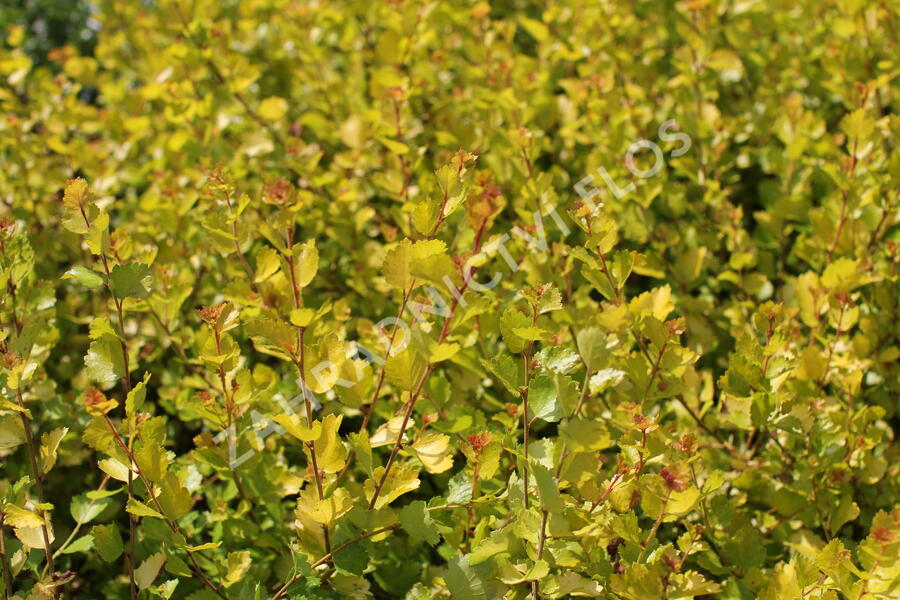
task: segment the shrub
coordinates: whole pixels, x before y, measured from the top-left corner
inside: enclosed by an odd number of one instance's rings
[[[854,2],[477,2],[111,2],[97,2],[99,29],[93,56],[66,45],[49,53],[50,66],[32,64],[23,27],[9,27],[2,56],[0,271],[2,275],[0,550],[5,598],[389,598],[458,600],[589,597],[646,600],[685,598],[897,598],[900,593],[900,473],[895,439],[900,379],[898,335],[898,18],[890,3]]]

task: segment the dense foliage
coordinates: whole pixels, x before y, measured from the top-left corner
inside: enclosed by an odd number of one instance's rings
[[[10,26],[0,49],[0,322],[0,556],[5,599],[98,598],[240,599],[325,598],[485,599],[563,598],[900,599],[900,454],[895,438],[900,410],[900,202],[900,14],[896,0],[473,1],[97,0],[95,49],[65,45],[36,60],[32,29]]]

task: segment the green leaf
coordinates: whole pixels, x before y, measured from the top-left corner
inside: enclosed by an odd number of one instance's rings
[[[131,498],[126,505],[127,512],[139,517],[151,517],[160,519],[164,519],[164,516],[158,512],[135,498]]]
[[[91,342],[87,355],[84,360],[86,368],[86,373],[89,379],[100,384],[112,384],[124,377],[125,369],[121,346],[118,342],[105,338]]]
[[[481,359],[481,363],[490,373],[495,380],[499,381],[506,390],[517,398],[519,394],[519,388],[521,384],[521,377],[517,363],[510,355],[504,353],[496,355],[489,360]]]
[[[108,501],[101,500],[92,502],[87,496],[84,495],[74,496],[70,505],[70,512],[74,520],[81,525],[89,522],[101,514],[108,504]]]
[[[85,429],[82,435],[82,439],[86,445],[100,452],[110,453],[117,447],[117,443],[112,433],[108,427],[103,417],[95,416]]]
[[[449,479],[448,485],[447,504],[465,504],[472,500],[472,483],[471,478],[466,475],[467,474],[461,471]]]
[[[81,266],[75,266],[66,271],[62,277],[62,279],[73,279],[80,284],[92,289],[97,289],[103,286],[104,283],[103,279],[100,275],[93,271]]]
[[[860,509],[857,503],[853,501],[852,497],[848,494],[843,494],[840,501],[831,513],[831,523],[830,527],[833,532],[837,533],[845,524],[854,520],[860,515]]]
[[[528,397],[529,407],[533,417],[549,422],[557,422],[564,416],[562,407],[559,401],[555,384],[551,378],[545,375],[539,375],[531,379],[529,384]]]
[[[450,436],[433,431],[429,431],[419,436],[412,444],[412,449],[423,465],[429,473],[441,473],[450,469],[453,464],[453,449],[450,444]]]
[[[322,433],[314,442],[319,468],[326,473],[337,473],[343,469],[348,452],[342,442],[338,431],[344,416],[329,414],[322,421]]]
[[[556,346],[543,348],[535,357],[543,368],[554,373],[565,374],[571,373],[579,367],[581,362],[577,353],[564,347]]]
[[[296,280],[298,286],[302,288],[310,284],[317,273],[319,260],[318,250],[314,239],[311,239],[301,245],[295,245],[293,249],[293,256]]]
[[[344,571],[356,575],[362,575],[365,571],[369,563],[369,554],[363,545],[358,543],[350,545],[335,553],[335,566]],[[340,545],[352,539],[352,532],[349,528],[339,525],[335,533],[335,544]]]
[[[256,254],[256,267],[254,271],[255,276],[254,280],[257,284],[265,281],[274,275],[278,270],[280,266],[278,251],[270,247],[264,247]]]
[[[517,585],[532,581],[537,581],[546,577],[549,573],[549,566],[547,562],[543,560],[537,560],[526,571],[519,567],[514,567],[513,575],[510,577],[502,577],[501,581],[508,585]]]
[[[875,120],[869,115],[869,111],[863,108],[860,108],[846,115],[841,122],[841,128],[851,140],[857,140],[857,144],[862,144],[874,134],[876,125]]]
[[[444,578],[453,600],[485,600],[489,598],[486,584],[479,574],[469,565],[467,556],[458,554],[448,561],[448,566]]]
[[[86,207],[94,201],[93,195],[87,182],[84,178],[79,177],[68,180],[64,191],[62,201],[64,206],[70,209],[79,210]]]
[[[286,354],[286,359],[298,352],[296,330],[286,323],[280,320],[270,319],[256,319],[246,323],[245,329],[258,348],[268,350],[274,355]],[[209,360],[215,361],[220,359],[209,354]]]
[[[146,298],[148,294],[145,284],[149,285],[149,267],[142,263],[129,263],[122,265],[118,264],[113,267],[110,274],[110,286],[113,293],[120,298],[130,297],[141,298]]]
[[[581,330],[577,336],[577,347],[582,359],[590,372],[595,372],[605,366],[605,358],[609,352],[606,348],[606,338],[601,329],[596,327],[590,327]]]
[[[714,596],[720,591],[722,586],[717,583],[706,580],[704,576],[695,571],[687,571],[684,573],[676,573],[671,576],[669,580],[669,584],[671,591],[667,588],[667,594],[671,594],[670,598],[693,598],[699,596]]]
[[[148,557],[134,572],[135,580],[139,589],[142,590],[148,589],[158,575],[166,561],[166,556],[161,553],[157,553]]]
[[[17,414],[8,414],[4,415],[0,415],[0,449],[11,449],[25,442],[25,431],[22,423],[22,419]]]
[[[531,324],[531,319],[513,307],[508,307],[503,311],[500,321],[500,329],[503,340],[510,352],[516,354],[522,352],[528,342],[515,332],[518,328],[527,331]]]
[[[109,228],[109,215],[104,212],[97,215],[86,232],[86,244],[93,255],[98,256],[106,252],[109,248],[110,241]]]
[[[440,541],[440,537],[434,522],[431,518],[424,501],[419,500],[406,505],[400,512],[400,521],[405,531],[409,534],[412,539],[426,542],[433,547]]]
[[[134,454],[135,460],[142,474],[152,483],[157,483],[162,480],[168,466],[168,458],[166,452],[160,445],[152,443],[144,443]]]
[[[541,503],[545,510],[551,513],[561,513],[565,506],[559,491],[559,485],[550,470],[540,464],[533,462],[531,468],[538,487]]]
[[[91,534],[87,534],[73,540],[70,544],[59,550],[59,554],[70,554],[88,551],[94,547],[94,536]]]
[[[571,419],[561,424],[560,429],[561,438],[566,441],[566,447],[572,452],[594,452],[608,448],[613,443],[609,432],[604,424],[595,420],[579,419]]]
[[[424,374],[427,364],[413,348],[408,347],[401,352],[388,358],[385,365],[385,373],[388,381],[402,390],[407,391],[413,391]]]
[[[309,308],[293,309],[290,314],[290,323],[296,327],[307,327],[312,321],[316,314],[314,310]]]
[[[619,384],[626,376],[626,372],[613,368],[605,368],[599,370],[592,375],[589,381],[589,390],[592,395],[598,394]]]
[[[815,563],[824,573],[833,575],[839,572],[843,568],[847,568],[851,563],[851,555],[840,539],[833,539],[820,550],[815,558]]]
[[[386,506],[401,495],[418,489],[420,482],[418,478],[418,469],[409,465],[395,465],[390,471],[380,491],[374,507],[377,510]],[[385,468],[379,467],[374,470],[374,478],[366,480],[365,485],[366,498],[370,503],[374,494],[375,482],[381,481]]]
[[[744,569],[760,566],[765,563],[766,551],[764,540],[755,530],[747,526],[735,530],[735,536],[722,547],[724,558],[735,566]]]
[[[126,414],[129,419],[133,419],[142,406],[145,400],[147,390],[146,385],[150,378],[151,375],[148,371],[141,382],[138,382],[128,394],[126,400]]]
[[[520,338],[530,341],[537,341],[545,339],[548,337],[548,331],[538,327],[530,326],[528,327],[517,327],[512,329],[513,333]]]
[[[322,434],[322,422],[313,420],[311,428],[307,426],[304,419],[296,414],[291,415],[283,414],[275,417],[272,420],[280,425],[292,436],[303,442],[310,442],[318,439]]]
[[[445,286],[444,277],[453,278],[455,271],[452,260],[446,252],[446,244],[439,240],[422,240],[414,242],[405,239],[389,250],[385,256],[382,266],[387,282],[394,287],[406,292],[412,287],[417,287],[429,282],[439,287]]]
[[[169,471],[165,476],[160,484],[160,492],[158,500],[165,514],[171,519],[176,520],[187,514],[190,510],[192,503],[191,495],[181,482],[175,473]]]
[[[91,533],[94,539],[94,547],[101,558],[106,562],[111,562],[116,561],[123,551],[123,544],[116,524],[112,523],[108,525],[97,525],[92,528]]]
[[[113,328],[110,321],[107,317],[95,317],[91,322],[89,336],[91,340],[97,340],[107,338],[114,340],[119,340],[118,336],[116,332]]]
[[[405,154],[409,152],[409,147],[405,144],[380,135],[377,139],[380,143],[384,145],[387,149],[396,154],[401,155]]]
[[[35,512],[13,504],[7,504],[2,508],[5,515],[5,523],[15,528],[39,528],[45,521],[41,516]]]
[[[524,17],[520,17],[519,23],[536,41],[541,42],[545,40],[549,37],[550,33],[546,25],[534,19]]]
[[[227,559],[225,582],[225,588],[229,587],[241,581],[250,569],[252,563],[250,551],[241,551],[237,552],[228,552]]]

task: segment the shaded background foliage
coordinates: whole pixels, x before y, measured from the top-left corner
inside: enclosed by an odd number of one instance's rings
[[[13,26],[22,26],[28,32],[22,46],[32,60],[40,64],[49,63],[48,55],[53,49],[72,44],[83,55],[92,55],[96,40],[96,23],[90,23],[91,4],[80,0],[4,0],[0,5],[0,27],[5,33]]]
[[[128,597],[134,568],[141,597],[240,598],[294,597],[460,598],[549,597],[894,598],[898,593],[898,327],[898,6],[895,1],[687,2],[292,2],[276,0],[60,3],[46,0],[2,5],[0,168],[4,251],[3,536],[13,589],[22,597]],[[345,361],[349,341],[384,352],[375,324],[414,303],[438,302],[403,274],[434,283],[449,304],[442,274],[460,286],[468,257],[506,234],[515,273],[494,247],[478,267],[478,281],[503,273],[497,288],[466,292],[467,304],[448,316],[424,314],[408,351],[381,365]],[[278,400],[298,397],[297,361],[323,356],[364,373],[359,387],[317,389],[318,457],[350,467],[312,472],[311,423],[294,422]],[[108,422],[134,441],[141,471],[158,469],[164,520],[139,476],[123,477],[128,462],[102,417],[106,397],[117,402]],[[406,408],[413,418],[385,507],[367,510]],[[623,159],[639,138],[660,144],[666,164],[653,178],[635,177]],[[232,469],[227,441],[216,436],[227,421],[238,428],[237,452],[253,458]],[[670,118],[692,141],[687,154],[657,132]],[[48,569],[37,523],[53,523],[55,564]],[[250,428],[258,420],[279,420],[290,431],[259,439]],[[56,467],[35,477],[28,453],[41,445]],[[229,325],[195,308],[224,303],[241,315]],[[149,375],[142,406],[126,413],[126,392]],[[600,212],[589,214],[578,191],[596,187]],[[618,187],[637,186],[621,198],[602,182],[603,167]],[[512,229],[538,235],[541,212],[546,248]],[[566,236],[549,216],[554,206],[572,231]],[[523,412],[533,430],[530,451],[523,445]],[[219,375],[220,334],[230,361]],[[448,195],[460,201],[452,215],[441,213]],[[121,340],[130,362],[127,376],[117,349]],[[290,279],[311,271],[316,276],[298,287]],[[424,438],[435,444],[432,454],[414,448]],[[20,421],[38,437],[27,444]]]

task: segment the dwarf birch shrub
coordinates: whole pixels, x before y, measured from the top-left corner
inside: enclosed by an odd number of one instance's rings
[[[9,26],[0,54],[0,199],[0,558],[4,599],[101,598],[223,600],[378,598],[479,600],[590,597],[610,599],[884,599],[900,597],[900,507],[897,432],[900,382],[898,11],[893,1],[494,2],[96,1],[97,45],[90,55],[66,45],[36,58],[25,26]]]

